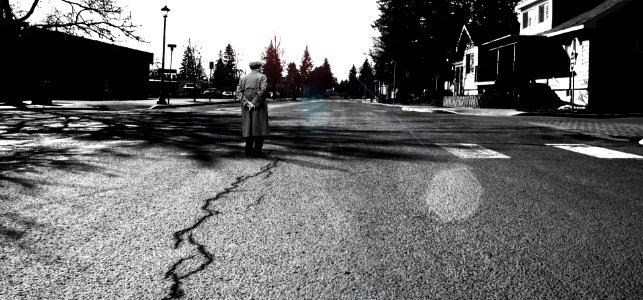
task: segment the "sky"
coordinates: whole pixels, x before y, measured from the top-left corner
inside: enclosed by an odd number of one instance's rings
[[[166,47],[166,68],[170,68],[170,56],[172,56],[172,68],[179,69],[183,52],[189,40],[201,51],[204,69],[208,70],[208,62],[217,60],[219,54],[229,43],[238,54],[239,68],[249,71],[248,65],[250,61],[261,60],[261,56],[265,49],[274,38],[281,42],[281,47],[284,51],[282,61],[296,63],[298,67],[307,45],[314,65],[319,67],[327,57],[333,73],[338,80],[347,80],[350,68],[354,65],[359,70],[373,45],[373,38],[380,34],[370,26],[380,16],[376,0],[188,0],[116,0],[127,12],[131,12],[133,23],[141,26],[136,31],[148,43],[140,43],[130,40],[124,40],[115,44],[153,53],[155,60],[160,60],[162,51],[163,23],[161,8],[166,5],[170,10],[167,20],[166,44],[177,44],[172,54]],[[42,0],[39,8],[44,10],[46,6],[62,2],[55,0]],[[32,0],[17,0],[29,4]]]

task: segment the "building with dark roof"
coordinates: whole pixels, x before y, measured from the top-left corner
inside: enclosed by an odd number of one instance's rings
[[[41,98],[50,99],[84,99],[88,100],[111,99],[143,99],[148,97],[148,81],[150,65],[154,54],[63,33],[32,28],[28,28],[22,31],[19,37],[13,44],[12,57],[4,57],[9,61],[11,81],[18,92],[15,96],[24,100]]]

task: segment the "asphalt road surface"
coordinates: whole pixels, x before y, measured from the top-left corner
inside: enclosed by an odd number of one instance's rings
[[[643,167],[643,148],[636,144],[593,137],[535,125],[534,117],[481,117],[405,111],[394,107],[344,101],[270,103],[270,137],[265,144],[266,158],[243,157],[239,111],[236,105],[185,107],[164,110],[3,112],[0,116],[0,299],[639,299],[643,297]]]

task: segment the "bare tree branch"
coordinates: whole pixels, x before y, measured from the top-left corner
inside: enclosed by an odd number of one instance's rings
[[[39,0],[34,0],[34,1],[31,6],[30,10],[22,17],[18,19],[20,22],[24,22],[25,21],[34,13],[35,9],[37,6],[39,2]],[[8,3],[8,0],[7,1]]]
[[[137,25],[132,24],[132,19],[131,14],[127,15],[123,14],[123,8],[117,5],[115,0],[53,0],[50,2],[55,3],[51,12],[47,13],[43,21],[31,22],[30,26],[40,28],[60,30],[69,34],[94,36],[102,39],[106,39],[113,42],[122,37],[139,41],[144,41],[142,37],[136,34]],[[3,20],[12,21],[17,21],[22,22],[32,16],[40,0],[34,0],[29,11],[22,17],[16,20],[11,11],[10,0],[0,0],[0,9],[2,9]],[[11,14],[11,20],[5,18],[7,14]]]

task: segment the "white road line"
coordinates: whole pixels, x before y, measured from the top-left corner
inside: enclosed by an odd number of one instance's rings
[[[546,144],[547,146],[551,146],[562,149],[575,152],[599,158],[612,159],[643,159],[643,156],[636,155],[604,148],[582,144]]]
[[[483,147],[476,144],[462,143],[439,143],[435,145],[437,145],[454,155],[461,158],[497,158],[506,159],[510,158],[510,157],[500,153]]]

